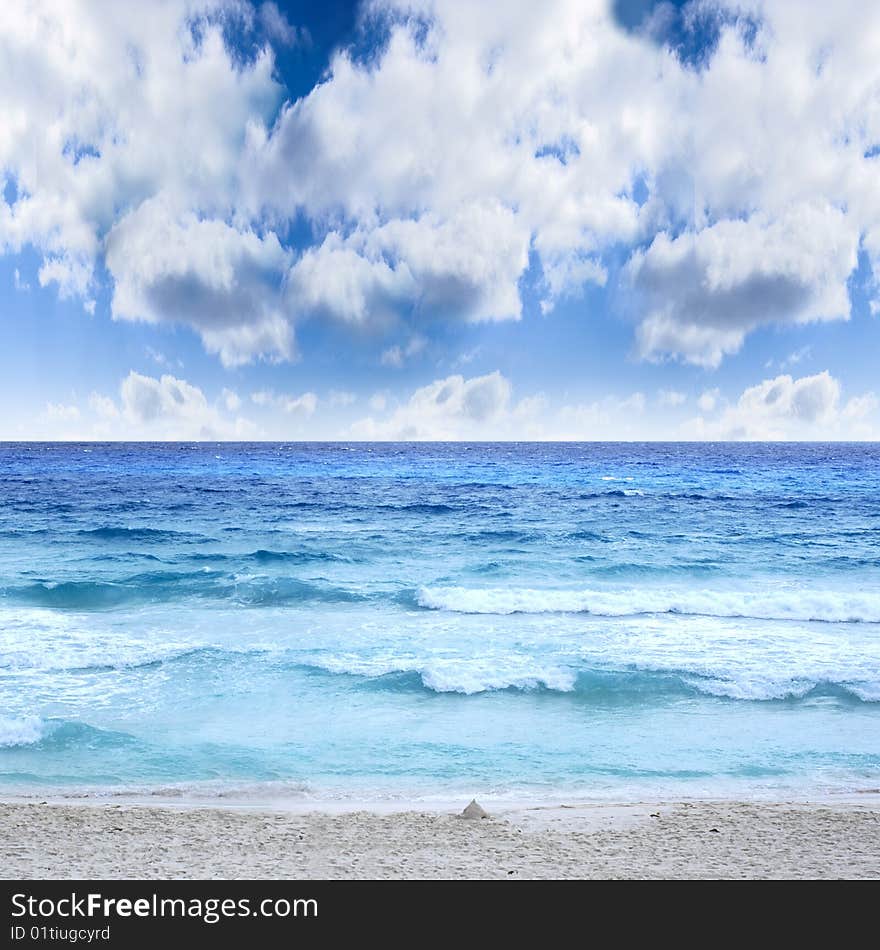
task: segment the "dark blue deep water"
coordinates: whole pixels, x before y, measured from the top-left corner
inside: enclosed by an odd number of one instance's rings
[[[880,786],[880,446],[868,444],[333,444],[0,444],[0,793],[33,791],[362,796],[557,794],[611,795],[853,791]]]

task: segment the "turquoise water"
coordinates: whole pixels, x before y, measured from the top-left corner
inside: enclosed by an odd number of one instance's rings
[[[447,794],[518,795],[760,794],[781,789],[804,794],[866,790],[880,786],[880,450],[877,445],[500,444],[8,445],[0,445],[0,793],[125,793],[385,797]]]

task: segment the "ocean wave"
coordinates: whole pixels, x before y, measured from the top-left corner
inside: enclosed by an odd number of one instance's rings
[[[198,552],[187,554],[183,560],[193,563],[215,564],[245,564],[250,562],[263,565],[279,564],[352,563],[354,558],[326,551],[310,551],[304,550],[296,551],[265,549],[258,549],[248,553],[241,554],[218,552]]]
[[[15,718],[0,716],[0,748],[9,748],[36,744],[44,737],[44,722],[39,717],[30,716]]]
[[[178,646],[172,645],[149,649],[138,643],[139,649],[129,649],[117,657],[106,656],[103,660],[91,662],[74,661],[67,665],[54,665],[48,668],[57,671],[61,670],[74,673],[97,673],[115,671],[130,671],[151,669],[183,662],[199,660],[221,664],[231,657],[254,654],[265,652],[258,649],[231,650],[209,645]]]
[[[272,641],[254,641],[233,646],[210,642],[132,641],[119,639],[94,643],[87,639],[62,653],[37,649],[12,664],[17,674],[34,671],[96,676],[112,672],[124,677],[157,667],[182,683],[197,684],[204,677],[234,681],[239,674],[268,673],[355,678],[346,688],[393,692],[419,691],[468,695],[501,691],[573,696],[594,704],[638,704],[701,695],[736,701],[803,700],[829,699],[839,702],[880,703],[880,678],[869,660],[852,657],[830,666],[821,656],[808,657],[772,652],[773,660],[728,651],[713,658],[691,650],[666,649],[662,657],[641,649],[628,659],[597,655],[598,643],[588,652],[530,650],[490,643],[461,651],[415,649],[409,644],[368,649],[310,648]],[[45,723],[32,717],[0,719],[0,746],[28,745],[54,736],[58,722]],[[55,739],[65,741],[66,731]]]
[[[138,742],[135,738],[125,733],[97,728],[80,721],[48,718],[44,719],[34,716],[15,719],[0,718],[0,749],[37,748],[54,751],[71,746],[101,747],[118,746],[125,746]]]
[[[542,665],[530,657],[511,656],[504,658],[493,656],[490,660],[452,659],[428,660],[416,657],[366,656],[345,654],[338,656],[325,656],[296,664],[305,669],[311,669],[330,674],[362,677],[371,687],[383,690],[404,691],[414,688],[422,688],[435,693],[459,693],[467,695],[498,690],[533,690],[541,688],[556,692],[569,692],[574,689],[577,674],[569,669],[552,664]]]
[[[80,537],[90,538],[103,541],[114,541],[118,540],[160,543],[169,541],[208,540],[201,535],[167,529],[159,529],[144,527],[131,527],[106,526],[90,529],[84,529],[77,532]]]
[[[159,603],[178,598],[192,597],[231,601],[246,606],[279,606],[312,603],[353,603],[368,599],[363,593],[320,581],[306,581],[291,577],[214,572],[206,568],[201,571],[184,572],[164,571],[145,572],[116,580],[36,581],[30,584],[0,589],[0,596],[33,606],[77,610],[102,610],[137,604]]]
[[[610,489],[605,491],[580,493],[577,497],[582,500],[595,500],[608,498],[617,499],[627,497],[640,497],[646,494],[642,489],[628,488],[626,489]]]
[[[838,681],[806,676],[775,678],[751,674],[707,676],[690,671],[648,668],[628,669],[581,668],[573,665],[557,664],[521,656],[471,658],[422,658],[358,657],[349,655],[323,658],[297,665],[333,675],[343,675],[361,678],[365,688],[382,691],[405,692],[416,690],[439,694],[472,695],[495,692],[517,692],[563,694],[593,703],[629,705],[667,698],[705,696],[729,700],[762,702],[773,701],[801,701],[828,698],[847,703],[880,703],[880,683],[845,680]]]
[[[246,560],[252,560],[260,564],[282,563],[295,564],[303,564],[319,562],[351,562],[350,558],[324,551],[282,551],[259,549],[245,556]]]
[[[628,589],[601,590],[502,588],[422,587],[415,592],[415,602],[423,608],[470,614],[497,614],[586,613],[598,616],[629,616],[643,614],[673,614],[773,620],[880,623],[880,593],[788,589],[761,592],[697,589],[680,590],[645,587]]]

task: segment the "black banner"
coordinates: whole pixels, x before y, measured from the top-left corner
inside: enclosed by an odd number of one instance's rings
[[[538,882],[320,881],[168,882],[36,881],[2,884],[2,926],[0,946],[24,949],[37,946],[164,947],[211,945],[212,940],[252,941],[254,947],[301,940],[312,942],[317,935],[380,942],[414,944],[441,937],[467,943],[478,926],[480,933],[552,943],[560,933],[581,934],[579,943],[595,943],[600,932],[629,942],[635,937],[682,934],[711,918],[725,936],[751,942],[760,935],[753,930],[761,920],[760,938],[768,938],[767,923],[778,920],[782,932],[796,924],[810,891],[820,886],[839,911],[849,914],[869,910],[878,892],[876,883],[808,884],[745,882]]]

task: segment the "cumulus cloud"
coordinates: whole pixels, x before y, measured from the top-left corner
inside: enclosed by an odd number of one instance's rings
[[[88,402],[91,409],[99,418],[104,420],[117,419],[120,415],[120,411],[114,399],[106,395],[94,392],[90,396]]]
[[[531,401],[512,402],[512,388],[508,379],[497,371],[486,375],[467,379],[460,375],[453,375],[418,388],[405,403],[394,409],[386,419],[365,418],[352,425],[351,433],[354,438],[373,440],[459,440],[486,438],[520,438],[541,405]],[[373,399],[372,409],[382,411],[385,402]]]
[[[629,260],[614,291],[630,302],[638,355],[715,367],[760,326],[848,318],[848,284],[862,252],[875,276],[880,268],[880,191],[876,187],[880,138],[880,8],[851,0],[804,11],[787,0],[702,0],[689,4],[681,29],[713,27],[698,63],[672,38],[669,7],[660,3],[637,29],[619,19],[608,0],[561,0],[472,4],[461,0],[371,0],[369,21],[382,40],[369,57],[338,49],[319,85],[292,102],[278,83],[272,45],[300,44],[305,36],[272,1],[180,0],[140,6],[100,0],[33,0],[0,7],[0,91],[5,107],[0,139],[0,247],[15,254],[30,245],[42,256],[37,279],[62,295],[93,302],[106,265],[116,319],[187,324],[225,364],[294,357],[295,325],[308,318],[328,318],[352,326],[429,328],[433,322],[519,320],[528,279],[544,313],[590,284],[608,283],[620,255]],[[228,30],[257,31],[256,54],[245,58],[223,39]],[[302,219],[316,236],[310,247],[291,247],[280,238]]]
[[[643,393],[637,392],[622,397],[610,396],[588,403],[567,404],[555,408],[543,393],[535,393],[516,399],[510,381],[499,371],[485,375],[468,378],[456,374],[436,380],[415,390],[406,400],[390,409],[382,419],[373,415],[353,423],[350,433],[353,438],[372,440],[583,440],[598,438],[643,438],[647,430],[640,423],[647,407],[647,401]],[[377,415],[386,411],[387,403],[383,396],[371,400],[371,410]]]
[[[94,391],[83,401],[68,404],[48,402],[43,413],[29,421],[27,435],[32,439],[35,430],[41,438],[84,441],[93,440],[127,441],[136,440],[236,440],[258,438],[262,431],[249,420],[238,414],[239,405],[230,390],[224,390],[216,401],[210,400],[201,388],[171,374],[155,377],[131,370],[121,381],[116,391],[109,393]]]
[[[788,210],[775,220],[759,213],[746,220],[726,220],[673,239],[664,231],[656,236],[647,250],[634,253],[628,267],[632,281],[648,302],[648,313],[639,326],[637,336],[640,355],[653,358],[672,354],[702,365],[716,367],[724,355],[738,351],[748,331],[765,322],[793,323],[846,318],[849,314],[847,279],[857,263],[859,235],[844,213],[835,208],[802,206]]]
[[[168,319],[191,325],[200,334],[208,351],[217,353],[224,364],[233,366],[265,353],[288,357],[292,354],[292,329],[281,308],[279,273],[287,256],[274,233],[261,238],[251,230],[240,230],[217,220],[200,220],[194,212],[175,213],[165,202],[150,198],[116,224],[107,237],[107,266],[115,281],[112,309],[115,317],[157,323]]]
[[[80,412],[78,406],[47,402],[45,409],[45,415],[48,420],[55,422],[74,422],[80,418]]]
[[[517,284],[528,263],[529,233],[510,210],[491,200],[461,208],[448,217],[428,212],[415,220],[393,220],[368,229],[362,226],[343,238],[336,230],[327,235],[320,246],[308,249],[290,270],[287,290],[290,309],[307,314],[323,314],[352,324],[387,322],[403,309],[415,311],[418,317],[486,321],[520,317],[521,305]]]
[[[162,4],[135,5],[89,0],[13,2],[0,7],[0,95],[5,105],[0,141],[0,172],[8,188],[0,207],[0,248],[15,253],[30,244],[44,257],[38,275],[41,286],[56,285],[59,295],[92,301],[98,263],[106,263],[113,288],[113,313],[117,318],[186,323],[199,332],[207,348],[232,365],[260,354],[290,357],[293,337],[279,308],[279,289],[287,261],[272,231],[235,213],[239,158],[248,123],[269,121],[283,94],[273,76],[273,57],[268,46],[247,63],[234,56],[224,42],[224,28],[247,28],[246,5],[220,0],[171,0]],[[271,5],[262,12],[272,20]]]
[[[880,249],[880,210],[868,148],[878,136],[877,51],[866,37],[865,5],[845,2],[832,16],[802,15],[786,2],[701,4],[719,34],[699,70],[669,49],[660,17],[648,32],[657,42],[618,29],[605,3],[557,2],[551,10],[518,3],[505,16],[450,0],[412,4],[374,4],[373,10],[396,9],[400,16],[381,57],[365,65],[341,50],[326,82],[286,110],[269,136],[254,142],[251,159],[273,188],[252,198],[280,213],[291,205],[342,222],[293,269],[293,285],[306,303],[356,323],[425,302],[425,291],[439,281],[445,293],[426,302],[470,319],[517,318],[521,309],[519,286],[533,251],[542,266],[545,312],[588,282],[606,281],[602,253],[615,244],[636,244],[626,274],[639,308],[637,350],[646,359],[672,356],[714,367],[759,325],[845,318],[849,313],[848,284],[860,247]],[[466,220],[480,209],[482,242],[472,242]],[[283,168],[291,172],[280,190],[275,184]],[[418,14],[415,26],[402,12]]]
[[[822,438],[843,439],[852,437],[865,438],[871,434],[870,416],[876,411],[878,403],[876,396],[869,392],[843,401],[841,383],[826,370],[815,375],[796,378],[786,374],[765,380],[743,391],[736,402],[723,410],[718,418],[707,420],[701,415],[688,425],[688,430],[698,438],[765,440]],[[710,412],[715,403],[714,398],[705,402],[705,411]]]
[[[117,398],[93,391],[88,400],[89,414],[83,413],[77,438],[121,439],[200,440],[240,439],[254,436],[258,431],[247,419],[234,415],[238,407],[226,389],[217,404],[211,403],[201,388],[170,374],[154,377],[132,371],[121,381]]]

